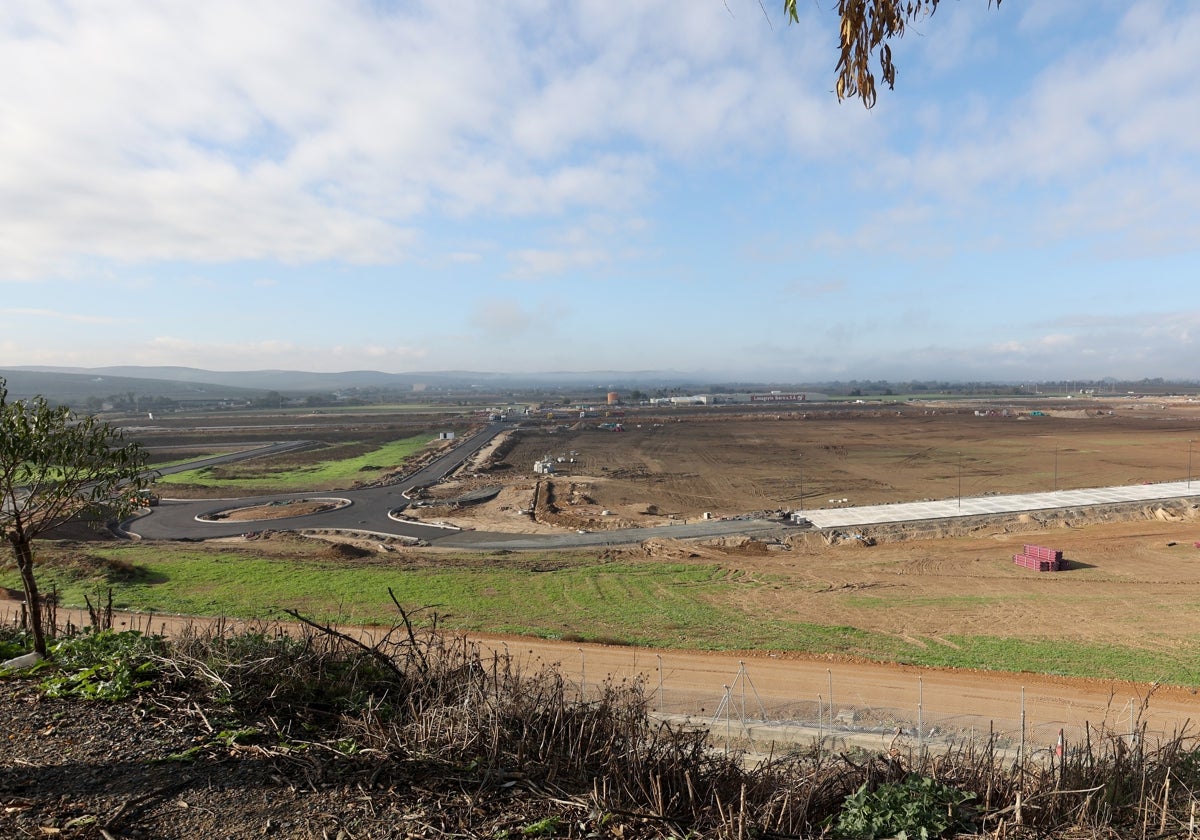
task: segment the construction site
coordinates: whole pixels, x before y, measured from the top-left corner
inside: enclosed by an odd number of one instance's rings
[[[804,412],[640,411],[620,419],[581,419],[569,424],[548,420],[523,423],[503,435],[435,492],[448,499],[484,485],[502,488],[487,504],[430,512],[468,528],[536,533],[565,529],[611,530],[761,514],[785,515],[821,509],[1179,481],[1188,478],[1190,442],[1200,424],[1200,408],[1189,402],[1154,404],[1112,401],[1090,407],[1008,409],[965,404],[902,405],[879,407],[806,405]]]

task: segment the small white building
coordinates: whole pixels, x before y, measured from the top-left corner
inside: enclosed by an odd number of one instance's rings
[[[452,440],[456,439],[456,433],[453,431],[444,431],[439,433],[438,440]]]

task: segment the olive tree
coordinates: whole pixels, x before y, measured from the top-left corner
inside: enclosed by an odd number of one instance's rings
[[[939,5],[939,0],[838,0],[840,56],[836,66],[837,78],[835,91],[839,100],[857,95],[868,109],[876,102],[875,75],[871,68],[872,58],[877,51],[881,77],[890,89],[894,88],[896,73],[888,40],[902,36],[909,25],[933,14]],[[792,23],[799,23],[797,0],[784,0],[784,11]],[[1002,0],[988,0],[988,6],[1000,6]]]
[[[139,444],[126,442],[122,431],[91,416],[76,416],[66,407],[53,407],[42,397],[9,401],[6,381],[0,377],[0,530],[11,546],[22,581],[36,651],[45,657],[46,644],[32,549],[34,539],[68,522],[85,519],[94,524],[123,516],[140,504],[139,495],[150,479],[145,466],[145,451]]]

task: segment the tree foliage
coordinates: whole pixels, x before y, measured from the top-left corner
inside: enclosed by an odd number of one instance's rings
[[[836,67],[837,77],[835,91],[839,100],[857,96],[867,108],[873,107],[877,99],[876,81],[871,61],[877,52],[880,76],[890,89],[894,88],[896,72],[889,40],[903,35],[909,25],[934,13],[941,0],[838,0],[840,54]],[[784,0],[784,11],[791,23],[799,23],[797,0]],[[988,0],[988,5],[999,7],[1002,0]]]
[[[47,654],[32,549],[33,540],[58,526],[87,517],[92,521],[119,518],[141,504],[138,495],[150,479],[145,466],[146,455],[140,444],[126,442],[122,431],[91,416],[76,417],[67,407],[53,407],[42,397],[9,402],[6,381],[0,377],[0,531],[11,545],[22,580],[37,653]]]

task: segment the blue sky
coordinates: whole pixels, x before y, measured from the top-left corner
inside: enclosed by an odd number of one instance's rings
[[[899,83],[871,109],[834,97],[835,3],[801,3],[802,24],[788,26],[776,0],[651,0],[464,2],[164,2],[7,0],[0,20],[0,365],[176,364],[217,369],[571,371],[660,369],[782,381],[864,378],[1041,379],[1200,377],[1200,5],[1126,0],[947,1],[894,45]]]

